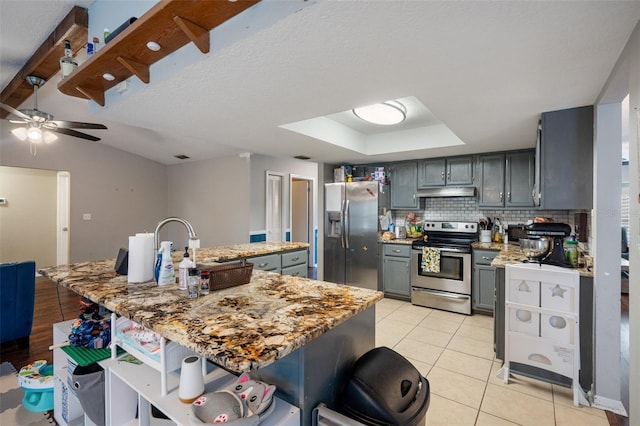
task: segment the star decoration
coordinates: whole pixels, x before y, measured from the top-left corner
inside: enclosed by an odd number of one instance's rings
[[[558,285],[555,286],[555,287],[551,289],[552,297],[559,296],[560,298],[564,298],[564,294],[567,290],[562,288]]]

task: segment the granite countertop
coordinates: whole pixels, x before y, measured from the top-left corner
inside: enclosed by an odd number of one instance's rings
[[[204,264],[229,261],[254,256],[266,255],[274,253],[308,249],[310,243],[290,242],[256,242],[251,243],[204,248],[196,249],[196,260],[197,264]],[[173,258],[175,262],[179,262],[183,257],[184,251],[174,248]]]
[[[267,366],[370,307],[383,298],[382,292],[268,272],[254,270],[250,283],[213,292],[197,299],[188,299],[186,291],[178,289],[177,284],[158,287],[155,283],[129,284],[126,276],[115,275],[114,259],[43,268],[39,270],[42,275],[124,317],[131,319],[169,339],[191,349],[221,366],[236,372],[253,370]]]
[[[478,249],[495,250],[500,252],[494,259],[491,264],[491,266],[502,268],[509,264],[520,263],[527,259],[520,246],[515,243],[503,244],[505,243],[487,243],[473,242],[471,248]],[[593,277],[593,270],[583,267],[573,268],[573,269],[577,270],[581,276],[588,277]]]

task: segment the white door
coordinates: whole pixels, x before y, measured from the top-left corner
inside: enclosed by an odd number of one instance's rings
[[[313,193],[314,182],[313,178],[292,175],[291,178],[290,204],[291,208],[290,214],[291,220],[291,240],[295,242],[304,242],[309,243],[308,260],[308,266],[314,266],[315,244],[314,237],[315,231],[314,222],[314,191]]]
[[[64,265],[69,264],[69,241],[70,237],[69,233],[70,220],[70,216],[69,212],[70,208],[70,176],[69,172],[63,171],[57,173],[57,259],[57,265]]]
[[[284,190],[284,179],[282,174],[267,171],[266,178],[266,241],[285,241],[286,239],[284,224],[283,194]]]

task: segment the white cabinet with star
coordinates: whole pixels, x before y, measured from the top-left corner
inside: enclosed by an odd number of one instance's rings
[[[574,405],[588,405],[585,394],[579,383],[580,362],[579,313],[580,277],[577,271],[560,267],[540,264],[525,264],[506,265],[505,278],[505,343],[504,364],[501,373],[505,383],[509,381],[512,364],[532,366],[570,379],[574,398]]]

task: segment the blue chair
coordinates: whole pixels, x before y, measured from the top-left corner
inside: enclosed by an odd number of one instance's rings
[[[35,261],[25,261],[21,262],[0,264],[0,343],[16,340],[19,348],[24,349],[29,347],[29,337],[32,331],[35,296]]]

